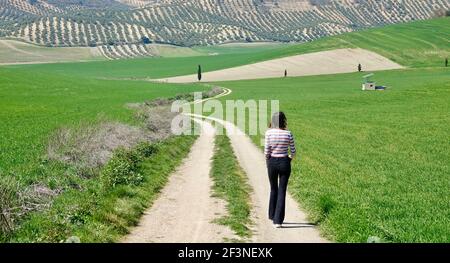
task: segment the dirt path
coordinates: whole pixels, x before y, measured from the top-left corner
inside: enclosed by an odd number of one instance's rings
[[[196,100],[192,102],[188,103],[189,104],[197,104],[205,102],[209,100],[216,99],[221,98],[219,97],[227,96],[232,93],[232,90],[227,88],[222,88],[223,90],[223,92],[213,97],[209,98],[202,99]]]
[[[285,69],[288,71],[288,76],[303,76],[329,74],[348,73],[357,71],[357,64],[361,63],[364,71],[372,71],[404,68],[402,66],[376,53],[366,50],[358,48],[348,48],[344,49],[340,49],[309,53],[270,60],[252,64],[220,70],[208,72],[202,74],[202,81],[207,82],[272,78],[283,77]],[[184,83],[197,82],[197,74],[159,79],[155,81],[174,83]]]
[[[252,242],[267,242],[271,243],[284,242],[292,243],[301,242],[327,242],[327,240],[321,237],[316,227],[309,222],[304,212],[300,210],[299,206],[290,195],[287,195],[286,206],[286,215],[284,228],[280,229],[273,228],[272,223],[267,217],[268,209],[269,185],[267,175],[265,159],[262,152],[253,143],[248,136],[241,131],[234,125],[228,122],[218,119],[192,114],[186,114],[192,117],[199,119],[203,118],[215,121],[221,124],[226,128],[232,144],[233,149],[241,166],[248,176],[249,182],[253,190],[251,199],[252,200],[255,228],[255,232]]]
[[[254,234],[251,241],[273,243],[286,242],[290,243],[301,242],[327,242],[327,240],[321,237],[315,226],[311,224],[292,197],[287,194],[285,226],[280,229],[273,228],[271,221],[267,219],[269,188],[265,160],[261,150],[256,147],[248,136],[231,123],[219,119],[186,113],[202,126],[202,132],[199,138],[193,146],[190,153],[181,166],[169,179],[169,181],[159,197],[151,207],[144,214],[138,226],[121,241],[126,243],[145,242],[174,242],[185,243],[208,242],[222,242],[226,239],[238,239],[230,229],[211,222],[226,213],[225,204],[222,200],[211,197],[211,188],[213,183],[209,175],[211,168],[211,162],[214,152],[214,146],[215,128],[204,119],[217,122],[226,128],[232,144],[233,149],[240,164],[246,173],[253,191],[251,193],[253,230]],[[231,93],[230,89],[225,89],[223,93],[217,96],[225,96]],[[193,103],[200,103],[205,100],[200,100]]]
[[[159,197],[149,209],[144,214],[138,226],[134,228],[130,234],[124,238],[123,242],[129,243],[144,242],[165,242],[188,243],[211,242],[223,242],[225,238],[232,239],[236,237],[229,228],[210,222],[220,217],[226,213],[225,205],[223,201],[219,199],[211,197],[211,188],[213,184],[209,174],[211,167],[211,160],[213,156],[214,144],[215,130],[208,122],[200,122],[202,126],[202,132],[198,139],[193,146],[189,155],[175,173],[171,175],[167,184]]]

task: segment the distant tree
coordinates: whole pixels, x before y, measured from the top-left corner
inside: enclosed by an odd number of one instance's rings
[[[247,37],[245,38],[246,42],[250,42],[248,43],[253,42],[251,38],[249,37]]]
[[[362,70],[362,65],[360,64],[358,64],[358,72],[361,72]]]
[[[202,77],[202,72],[201,65],[198,65],[198,81],[201,81]]]
[[[107,44],[111,46],[116,44],[116,41],[112,39],[109,39],[107,42]]]
[[[448,67],[448,58],[446,58],[445,61],[445,67]]]
[[[287,68],[284,73],[284,77],[287,77]]]
[[[145,44],[150,44],[151,42],[151,41],[148,37],[144,36],[141,38],[142,43]]]

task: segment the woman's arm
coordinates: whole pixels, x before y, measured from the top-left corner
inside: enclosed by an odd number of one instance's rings
[[[271,154],[271,150],[269,136],[268,132],[266,130],[265,137],[264,150],[264,154],[266,157],[266,159],[269,159]]]
[[[291,132],[289,134],[289,142],[290,152],[290,156],[288,156],[292,159],[294,158],[296,154],[295,141],[293,136]]]

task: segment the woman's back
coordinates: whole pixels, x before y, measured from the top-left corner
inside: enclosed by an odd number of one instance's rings
[[[266,131],[265,138],[265,147],[264,152],[266,156],[271,157],[285,157],[289,156],[289,147],[291,152],[291,155],[295,155],[296,152],[294,140],[292,133],[288,130],[275,128],[271,128]]]

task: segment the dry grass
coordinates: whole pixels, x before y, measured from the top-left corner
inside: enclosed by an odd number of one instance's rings
[[[121,147],[129,149],[141,141],[149,139],[146,133],[140,128],[116,122],[106,122],[95,126],[85,127],[77,129],[73,129],[63,128],[57,131],[50,141],[48,148],[48,155],[49,159],[60,161],[80,167],[84,167],[93,168],[102,166],[107,162],[117,148]]]
[[[171,103],[175,100],[182,98],[193,98],[193,94],[182,94],[169,99],[161,98],[143,103],[132,103],[125,105],[135,111],[135,116],[142,125],[138,127],[116,122],[103,122],[94,126],[84,126],[76,129],[64,128],[59,129],[51,138],[47,150],[48,159],[54,160],[73,165],[80,168],[97,168],[106,164],[113,154],[116,149],[121,148],[130,149],[142,141],[153,142],[164,140],[172,135],[171,126],[173,118],[180,113],[175,112],[171,112]],[[204,93],[204,97],[211,97],[221,93],[222,89],[216,87]]]
[[[95,126],[88,126],[76,129],[63,128],[58,130],[50,140],[47,151],[49,159],[59,161],[83,168],[96,168],[105,165],[111,157],[116,149],[121,148],[130,149],[134,146],[143,141],[154,142],[163,140],[171,136],[171,125],[172,119],[179,113],[171,112],[169,105],[153,107],[145,103],[139,105],[134,104],[133,106],[136,110],[136,118],[142,123],[142,127],[138,127],[116,122],[105,122]]]
[[[220,94],[224,91],[221,87],[215,86],[213,87],[212,88],[212,89],[208,91],[203,93],[203,97],[210,98],[216,96]]]
[[[1,237],[2,233],[9,233],[12,229],[12,222],[13,220],[11,210],[14,206],[16,202],[16,198],[17,185],[14,180],[7,177],[2,176],[0,179],[0,236]]]
[[[21,205],[17,209],[16,216],[20,216],[33,211],[40,211],[44,209],[49,207],[53,198],[63,191],[60,189],[55,189],[53,190],[44,185],[40,184],[33,184],[18,193],[19,200]]]
[[[171,135],[171,123],[174,117],[180,113],[175,112],[171,112],[170,106],[166,106],[150,107],[144,104],[137,110],[136,115],[138,119],[142,121],[145,131],[152,140],[161,140],[166,138]]]
[[[59,194],[62,190],[53,190],[43,185],[37,184],[31,185],[21,190],[19,183],[15,180],[9,177],[5,177],[0,180],[0,237],[13,231],[17,220],[30,212],[37,211],[41,211],[51,206],[51,202],[53,197]]]

